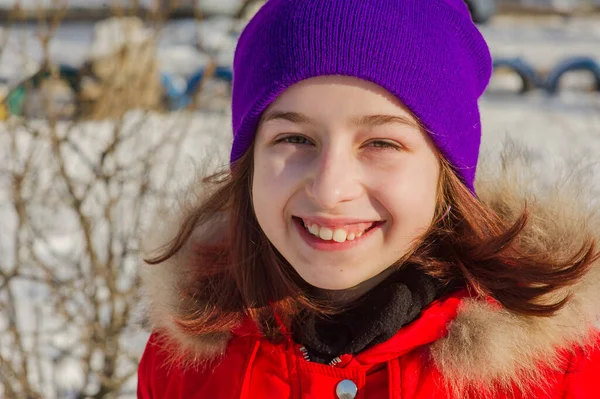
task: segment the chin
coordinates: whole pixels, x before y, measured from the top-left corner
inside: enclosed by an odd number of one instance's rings
[[[329,275],[331,274],[320,276],[307,276],[303,273],[299,273],[301,278],[309,284],[314,287],[319,289],[336,291],[337,290],[344,290],[352,288],[357,286],[369,278],[362,279],[357,276],[351,276]]]
[[[335,291],[339,291],[349,289],[359,284],[355,284],[345,283],[347,284],[339,283],[334,283],[326,281],[317,281],[315,282],[307,281],[310,285],[316,288],[324,290]]]

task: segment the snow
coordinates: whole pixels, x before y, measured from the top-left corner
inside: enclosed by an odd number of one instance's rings
[[[558,11],[571,11],[585,4],[585,0],[498,0],[502,3],[511,4],[519,4],[530,7],[552,8]],[[233,15],[239,8],[242,0],[197,0],[193,1],[188,1],[187,4],[194,4],[200,7],[203,11],[208,13]],[[0,0],[0,8],[12,8],[16,3],[20,3],[22,8],[27,9],[34,9],[41,6],[47,8],[51,8],[54,0]],[[115,0],[67,0],[69,8],[94,9],[103,8],[111,4],[115,4]],[[145,7],[150,7],[154,4],[152,0],[141,0],[140,4]],[[587,0],[593,4],[600,4],[600,0]]]
[[[0,8],[10,9],[14,7],[18,4],[22,9],[29,10],[34,10],[40,7],[47,9],[55,9],[56,0],[0,0]],[[69,8],[89,9],[99,9],[106,8],[108,5],[115,4],[114,0],[67,0],[66,3]],[[141,7],[151,7],[154,1],[150,0],[140,0],[139,2]]]
[[[153,37],[153,33],[151,29],[145,28],[141,20],[134,17],[128,17],[124,18],[112,18],[96,23],[94,27],[94,40],[89,54],[89,58],[94,59],[114,54],[122,48],[129,45],[133,46],[144,45],[152,41]]]
[[[214,14],[219,14],[234,15],[240,7],[241,0],[196,0],[186,2],[189,4],[195,4],[204,12]],[[0,0],[0,8],[11,9],[18,3],[22,9],[30,10],[42,7],[48,9],[54,8],[55,0]],[[111,0],[67,0],[68,8],[91,9],[100,9],[105,8],[110,5],[118,4],[122,4],[122,2]],[[153,0],[140,0],[139,3],[141,7],[152,8],[156,2]]]
[[[85,383],[85,377],[83,374],[79,363],[74,358],[65,357],[58,360],[56,364],[56,377],[64,393],[74,392]]]
[[[174,45],[170,46],[158,47],[157,56],[161,71],[167,73],[186,79],[190,77],[196,72],[207,65],[210,59],[208,55],[201,53],[190,46],[186,45]]]
[[[496,16],[491,24],[480,27],[495,57],[513,57],[520,56],[540,70],[547,70],[566,57],[571,56],[588,55],[600,60],[600,17],[576,18],[567,19],[561,18],[517,17]],[[197,22],[191,19],[166,22],[157,33],[158,61],[164,71],[183,77],[189,77],[196,69],[204,67],[210,57],[215,57],[220,65],[231,66],[239,25],[223,15]],[[85,22],[69,22],[59,27],[50,46],[50,58],[53,62],[79,67],[91,56],[106,53],[122,44],[122,29],[114,19],[95,25]],[[5,47],[0,53],[0,78],[13,83],[34,72],[42,60],[43,54],[37,38],[38,30],[34,24],[15,24],[7,30],[8,40]],[[148,28],[136,29],[133,41],[148,41],[152,33]],[[227,2],[215,0],[211,3],[225,6]]]
[[[600,63],[600,15],[587,18],[581,18],[566,20],[559,17],[540,18],[536,17],[517,17],[497,16],[491,24],[479,28],[488,42],[495,57],[521,57],[534,66],[542,70],[548,69],[563,59],[568,57],[585,55],[593,57]]]
[[[211,13],[215,13],[223,14],[232,15],[239,9],[241,2],[240,0],[197,0],[197,3],[204,12]]]
[[[231,141],[227,128],[229,117],[227,113],[175,113],[164,115],[133,111],[126,115],[121,127],[124,138],[111,161],[106,163],[106,173],[110,174],[122,169],[122,177],[130,179],[123,187],[123,193],[115,207],[116,234],[130,237],[128,243],[134,248],[138,232],[131,228],[137,224],[134,211],[138,195],[136,188],[144,173],[141,165],[149,158],[150,168],[151,192],[174,193],[187,186],[195,177],[196,166],[210,155],[213,162],[211,168],[227,164],[227,147]],[[42,355],[40,372],[32,375],[32,379],[43,376],[47,382],[52,374],[60,384],[60,398],[66,397],[81,387],[83,369],[79,361],[84,349],[79,343],[90,319],[90,307],[84,287],[73,287],[66,305],[68,312],[76,316],[69,322],[53,308],[55,299],[49,293],[51,285],[19,279],[13,282],[11,287],[18,296],[15,320],[24,337],[24,346]],[[41,145],[31,166],[40,176],[37,184],[29,188],[31,197],[29,206],[40,215],[39,219],[33,214],[31,224],[39,230],[30,250],[53,271],[53,278],[57,284],[77,278],[77,273],[88,273],[85,258],[79,255],[85,246],[77,219],[64,199],[60,182],[44,180],[43,171],[53,172],[55,166],[49,157],[50,146]],[[68,122],[60,122],[57,127],[58,134],[63,137],[68,133],[77,138],[78,153],[66,151],[68,174],[83,185],[93,176],[84,158],[99,165],[99,157],[111,142],[116,126],[113,121],[83,123],[72,127]],[[0,212],[3,222],[0,241],[3,257],[2,267],[10,270],[16,261],[13,243],[17,222],[10,198],[10,182],[8,174],[1,173],[0,178]],[[33,146],[30,132],[10,122],[0,125],[0,159],[11,160],[14,169]],[[84,205],[84,214],[96,221],[93,232],[93,244],[95,248],[105,248],[109,238],[102,209],[110,199],[99,186]],[[138,358],[147,340],[147,333],[140,331],[133,325],[121,333],[122,353],[129,353],[132,360]],[[132,254],[122,262],[117,286],[122,292],[134,287],[138,261]],[[107,300],[109,291],[101,278],[95,282],[96,287],[95,298],[101,303]],[[152,217],[152,208],[161,201],[159,195],[143,209],[141,224],[147,223]],[[123,360],[118,372],[123,375],[136,370],[136,362]],[[20,254],[28,273],[39,274],[28,260],[28,250]],[[99,324],[108,323],[109,306],[99,307]],[[10,150],[8,128],[19,140],[17,151]],[[7,340],[0,340],[0,353],[12,352]],[[99,371],[102,367],[102,359],[96,354],[92,366]],[[41,132],[45,131],[45,122],[35,120],[32,125]],[[125,387],[129,393],[135,392],[135,377]],[[47,385],[45,398],[52,399],[51,388]],[[34,342],[37,328],[41,328],[40,341]],[[99,252],[100,262],[106,262],[106,253]],[[46,136],[42,133],[35,141],[44,142]],[[117,240],[114,252],[120,253]],[[176,143],[181,139],[181,147]]]
[[[567,92],[557,97],[551,97],[534,93],[523,97],[486,95],[481,102],[482,124],[484,133],[482,139],[482,157],[496,158],[503,143],[507,138],[526,147],[531,161],[531,167],[539,177],[541,184],[552,184],[570,175],[593,175],[590,188],[595,193],[600,194],[600,165],[597,158],[600,153],[600,95],[592,94],[571,93]]]
[[[215,17],[199,23],[193,20],[183,20],[167,22],[156,34],[157,50],[157,58],[162,70],[183,77],[188,77],[207,64],[210,58],[214,57],[219,65],[231,66],[239,27],[230,18]],[[57,30],[49,48],[49,57],[52,62],[79,68],[87,60],[105,55],[121,47],[124,42],[124,24],[112,19],[95,24],[76,22],[63,24]],[[4,32],[9,37],[4,48],[0,50],[0,80],[8,81],[9,86],[36,72],[43,59],[43,52],[38,37],[38,28],[32,24],[15,24]],[[149,28],[133,27],[133,37],[128,37],[132,43],[141,43],[153,39],[154,33]]]

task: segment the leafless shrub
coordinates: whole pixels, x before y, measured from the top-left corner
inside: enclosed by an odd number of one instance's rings
[[[140,228],[152,214],[153,207],[172,199],[182,175],[192,176],[195,167],[192,157],[185,157],[185,146],[193,141],[199,158],[210,150],[229,139],[222,114],[215,121],[223,131],[197,138],[210,116],[195,116],[185,113],[157,114],[160,105],[155,96],[160,87],[149,83],[156,78],[157,69],[153,62],[136,63],[142,56],[153,57],[155,35],[165,18],[159,11],[152,13],[153,36],[138,49],[125,45],[110,57],[97,59],[90,67],[96,77],[96,98],[76,96],[78,112],[64,122],[64,109],[57,109],[53,97],[61,80],[50,60],[48,49],[62,16],[59,11],[50,18],[39,11],[39,39],[44,50],[43,66],[48,72],[41,94],[44,119],[14,118],[0,125],[0,213],[2,221],[0,238],[0,396],[8,398],[108,398],[135,392],[135,374],[146,336],[134,324],[138,284],[138,242]],[[56,1],[56,10],[66,10],[66,1]],[[92,123],[88,120],[110,118]]]

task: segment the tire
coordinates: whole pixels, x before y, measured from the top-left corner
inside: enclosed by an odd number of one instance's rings
[[[187,95],[185,87],[179,87],[176,83],[176,78],[171,73],[161,72],[160,76],[163,89],[163,100],[170,111],[183,109],[189,105],[192,101],[190,96]]]
[[[202,80],[204,75],[204,68],[202,68],[193,75],[188,79],[187,87],[186,91],[186,95],[193,96]],[[233,73],[231,68],[226,66],[216,66],[214,70],[212,78],[214,79],[221,80],[227,82],[231,85],[233,78]]]
[[[37,109],[34,104],[35,111],[32,116],[30,110],[31,106],[30,101],[38,96],[43,87],[44,83],[53,77],[49,69],[44,68],[31,76],[23,80],[12,89],[4,100],[6,111],[9,114],[22,117],[31,117],[42,118],[48,116],[43,114],[39,104]],[[73,95],[72,109],[70,113],[73,118],[79,114],[79,104],[76,99],[79,93],[81,82],[81,75],[79,70],[70,66],[64,65],[58,65],[58,81],[62,82],[64,87],[70,89]]]
[[[473,22],[477,24],[483,24],[487,23],[490,19],[496,12],[496,0],[465,0],[472,17]]]
[[[561,78],[567,73],[575,71],[590,71],[594,77],[596,85],[595,90],[600,92],[600,65],[591,57],[583,56],[581,57],[574,57],[566,59],[561,62],[552,69],[548,75],[546,81],[546,88],[549,93],[553,94],[558,91]]]
[[[520,77],[522,84],[521,88],[519,92],[522,94],[526,93],[542,85],[535,69],[531,65],[518,56],[517,58],[498,58],[493,60],[493,69],[505,68],[510,70],[517,74]]]

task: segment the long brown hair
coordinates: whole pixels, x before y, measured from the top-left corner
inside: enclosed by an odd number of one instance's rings
[[[159,255],[145,261],[149,264],[159,264],[186,250],[186,261],[197,263],[194,268],[198,273],[182,293],[184,298],[177,322],[182,330],[197,335],[228,331],[239,323],[246,316],[250,316],[268,338],[275,339],[281,336],[281,326],[289,326],[299,309],[310,309],[317,312],[329,312],[327,305],[310,296],[308,286],[272,245],[260,228],[254,213],[251,198],[253,167],[253,147],[226,172],[221,172],[204,179],[205,186],[212,187],[209,196],[186,214],[174,239],[159,251]],[[546,295],[574,283],[583,276],[598,256],[595,240],[591,236],[566,260],[557,260],[544,253],[528,253],[522,250],[520,238],[528,222],[529,214],[527,207],[512,218],[502,217],[470,192],[453,171],[451,165],[442,158],[435,221],[414,249],[393,267],[399,267],[406,262],[411,262],[444,284],[465,286],[479,295],[494,298],[510,311],[542,317],[551,315],[563,307],[569,298],[563,297],[549,303],[541,300]],[[225,215],[230,227],[221,242],[209,244],[190,238],[199,227],[209,228],[216,215]]]

